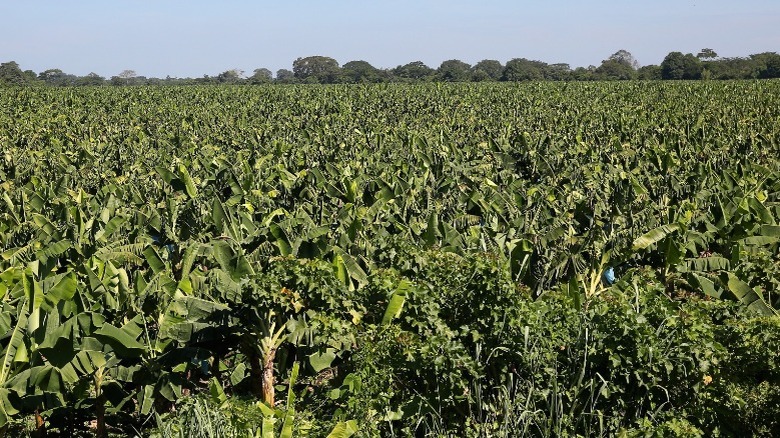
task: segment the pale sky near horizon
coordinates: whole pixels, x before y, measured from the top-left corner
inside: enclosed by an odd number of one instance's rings
[[[22,69],[38,72],[54,67],[78,76],[94,72],[109,78],[129,68],[146,77],[200,77],[238,68],[250,74],[255,68],[290,69],[295,58],[319,54],[335,58],[341,65],[352,60],[365,60],[379,68],[389,68],[419,60],[436,69],[443,60],[458,59],[473,64],[483,59],[496,59],[504,63],[513,58],[526,58],[552,63],[568,63],[573,67],[596,65],[621,48],[630,51],[641,65],[659,64],[670,51],[696,54],[702,47],[713,48],[720,56],[735,57],[770,51],[780,52],[780,0],[693,0],[677,1],[593,0],[589,1],[429,0],[365,1],[351,0],[272,2],[265,1],[137,0],[16,1],[0,0],[0,62],[16,61]]]

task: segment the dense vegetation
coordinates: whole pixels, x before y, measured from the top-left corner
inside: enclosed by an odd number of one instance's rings
[[[780,161],[780,82],[628,82],[426,85],[125,88],[9,88],[0,90],[0,346],[0,425],[13,434],[25,429],[61,436],[150,433],[156,436],[300,436],[517,436],[521,435],[734,436],[780,434],[780,321],[775,313],[780,303]]]
[[[133,70],[125,70],[108,79],[95,73],[81,77],[53,68],[36,74],[32,69],[23,71],[15,61],[0,63],[0,86],[100,86],[104,85],[121,86],[159,85],[228,84],[258,85],[271,83],[286,84],[305,83],[314,84],[409,83],[444,82],[496,82],[555,81],[658,80],[706,80],[763,79],[780,78],[780,54],[773,52],[752,54],[746,57],[719,57],[713,49],[705,48],[696,55],[670,52],[659,65],[650,64],[639,67],[638,61],[627,50],[619,50],[597,65],[574,68],[566,63],[549,63],[523,58],[514,58],[503,64],[497,60],[485,59],[472,65],[457,59],[443,61],[438,68],[432,68],[419,60],[388,69],[378,68],[363,60],[349,61],[340,66],[335,59],[325,56],[309,56],[296,59],[292,65],[292,70],[280,69],[275,74],[267,68],[256,68],[250,76],[240,69],[227,70],[214,76],[205,75],[199,78],[149,78],[139,75]]]

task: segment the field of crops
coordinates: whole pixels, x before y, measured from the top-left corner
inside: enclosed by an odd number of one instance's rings
[[[780,162],[780,81],[747,82],[461,84],[338,86],[50,88],[0,88],[0,425],[11,434],[26,430],[56,436],[419,436],[776,436],[780,434]]]

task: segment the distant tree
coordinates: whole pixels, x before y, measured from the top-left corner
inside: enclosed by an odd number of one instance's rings
[[[401,66],[397,66],[392,72],[395,77],[408,80],[423,80],[428,79],[434,74],[434,70],[426,65],[421,61],[415,61]]]
[[[75,81],[75,85],[82,86],[100,86],[105,85],[106,79],[96,73],[92,72],[87,75],[83,77],[78,77]]]
[[[37,81],[37,74],[32,70],[27,69],[23,73],[26,78],[27,83],[33,83]]]
[[[236,68],[237,69],[233,69],[227,70],[219,74],[216,78],[218,83],[222,83],[235,84],[240,82],[243,76],[244,71]]]
[[[339,64],[335,59],[323,56],[309,56],[311,57],[299,58],[293,62],[293,71],[295,78],[302,81],[324,83],[336,83],[340,72]]]
[[[632,70],[636,70],[639,66],[638,62],[631,53],[624,49],[620,49],[609,57],[607,61],[614,61],[627,66],[631,68]]]
[[[754,77],[756,69],[754,61],[748,58],[733,57],[735,58],[720,58],[716,60],[704,62],[711,78],[720,80],[737,79],[745,79]]]
[[[59,86],[68,86],[75,85],[78,78],[74,75],[65,73],[59,69],[48,69],[38,74],[38,79],[42,81],[48,85]]]
[[[18,64],[14,61],[5,62],[0,64],[0,85],[23,85],[28,83],[29,79],[20,68]]]
[[[483,80],[489,80],[496,81],[500,80],[504,68],[500,62],[496,60],[488,60],[486,59],[479,62],[472,67],[472,80],[478,81]],[[483,79],[476,79],[481,78]]]
[[[136,78],[138,76],[135,70],[124,70],[118,74],[119,78],[124,79],[127,85],[128,84],[130,83],[132,79]]]
[[[594,78],[601,80],[628,80],[634,78],[638,63],[631,53],[626,50],[622,49],[613,54],[605,60],[602,61],[601,65],[594,70]]]
[[[603,61],[601,65],[594,70],[594,78],[601,80],[627,80],[635,78],[635,71],[629,64],[613,59],[608,59]]]
[[[481,82],[492,81],[492,80],[488,74],[483,70],[476,70],[471,72],[471,81],[474,82]]]
[[[293,72],[287,69],[278,69],[276,75],[276,81],[280,83],[295,83],[296,81],[295,76]]]
[[[273,79],[271,70],[264,68],[258,68],[253,71],[253,75],[247,79],[248,83],[253,84],[262,84],[271,83]]]
[[[576,81],[586,81],[593,80],[593,73],[597,67],[591,66],[587,68],[583,67],[578,67],[571,72],[571,78]]]
[[[502,79],[504,81],[526,81],[539,80],[544,79],[543,70],[548,65],[540,61],[533,61],[523,58],[516,58],[507,62],[503,72]]]
[[[162,84],[167,85],[195,85],[199,83],[199,79],[193,78],[182,78],[172,77],[168,74],[165,79],[160,80]]]
[[[662,79],[662,71],[660,65],[646,65],[638,69],[636,77],[642,80],[658,80]]]
[[[680,52],[670,52],[665,58],[661,64],[661,73],[663,79],[700,79],[703,67],[700,60],[691,54],[683,54]]]
[[[561,81],[570,80],[572,76],[572,71],[570,65],[566,63],[556,63],[547,65],[542,69],[543,77],[547,80],[557,81]]]
[[[712,49],[708,48],[704,48],[696,55],[698,59],[707,60],[714,59],[718,57],[718,54]]]
[[[461,82],[468,81],[470,77],[471,66],[467,63],[456,59],[452,59],[443,62],[437,70],[437,75],[440,80],[447,82]]]
[[[661,64],[662,74],[662,78],[666,80],[673,79],[683,79],[685,74],[685,55],[680,52],[674,51],[676,52],[670,52],[664,59]]]
[[[350,61],[344,64],[341,69],[341,77],[344,82],[351,83],[373,83],[382,81],[382,76],[380,70],[379,70],[366,61],[360,60]]]
[[[773,53],[771,57],[766,61],[766,67],[760,72],[759,76],[762,78],[780,78],[780,55]]]
[[[700,79],[702,74],[703,69],[703,65],[701,61],[693,55],[689,53],[684,56],[684,63],[685,67],[684,74],[684,79]]]
[[[48,69],[38,74],[38,79],[48,82],[53,81],[60,78],[66,74],[60,69]]]
[[[203,77],[194,79],[194,83],[199,85],[214,84],[218,83],[218,79],[217,77],[213,77],[206,74],[204,74]]]
[[[780,55],[775,52],[765,52],[762,53],[750,55],[750,59],[754,64],[754,71],[753,76],[761,79],[778,78],[780,77]]]
[[[775,54],[771,59],[767,60],[766,68],[760,72],[760,78],[780,78],[780,55]]]
[[[110,82],[111,84],[116,86],[136,84],[138,82],[144,83],[141,81],[137,81],[138,75],[134,70],[124,70],[117,75],[111,77]]]

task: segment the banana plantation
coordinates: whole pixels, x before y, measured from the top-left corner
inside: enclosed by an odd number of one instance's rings
[[[3,88],[0,96],[0,436],[61,436],[248,437],[779,436],[780,422],[780,81],[688,82],[317,85],[239,87]]]

